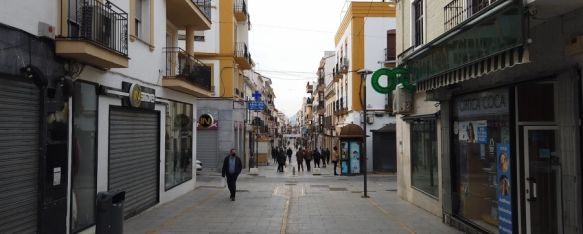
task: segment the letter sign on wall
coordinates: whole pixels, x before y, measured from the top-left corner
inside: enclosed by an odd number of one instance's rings
[[[218,127],[218,122],[216,122],[211,114],[205,113],[206,114],[202,114],[198,119],[197,128],[200,129],[217,129]]]

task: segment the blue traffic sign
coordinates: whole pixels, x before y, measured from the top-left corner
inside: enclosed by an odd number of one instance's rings
[[[253,102],[249,102],[249,104],[248,109],[251,110],[261,111],[265,109],[265,104],[263,102],[259,101],[251,101]]]

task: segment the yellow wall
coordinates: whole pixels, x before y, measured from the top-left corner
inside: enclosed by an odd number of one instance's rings
[[[353,18],[352,23],[352,36],[351,34],[352,42],[351,49],[352,57],[350,58],[352,67],[349,68],[349,72],[351,72],[352,78],[352,110],[357,111],[363,110],[360,97],[361,91],[361,87],[362,81],[359,75],[356,71],[364,68],[364,17],[359,17],[357,18]]]
[[[234,55],[235,33],[235,28],[234,26],[236,22],[234,18],[233,5],[233,0],[220,0],[219,15],[219,33],[220,37],[219,54],[224,55],[230,55],[220,58],[220,82],[219,97],[234,97],[234,92],[235,66]]]

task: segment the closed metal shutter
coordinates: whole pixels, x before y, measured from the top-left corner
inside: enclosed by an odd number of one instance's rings
[[[37,233],[38,196],[39,132],[40,95],[38,89],[34,84],[0,77],[0,206],[0,233]]]
[[[116,108],[111,108],[110,115],[109,166],[109,190],[124,190],[126,193],[124,212],[124,217],[127,218],[135,215],[158,203],[159,175],[159,113],[153,112]]]
[[[197,130],[197,156],[196,154],[197,160],[201,161],[203,165],[203,170],[207,170],[216,171],[218,170],[218,165],[219,158],[217,150],[217,138],[218,132],[214,130]]]
[[[373,135],[373,170],[377,172],[396,172],[397,168],[396,163],[396,134],[393,132],[374,132]]]

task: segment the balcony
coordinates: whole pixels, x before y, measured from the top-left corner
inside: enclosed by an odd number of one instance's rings
[[[188,26],[193,27],[194,31],[195,30],[201,31],[210,29],[211,25],[211,0],[167,0],[166,3],[167,6],[166,11],[167,19],[179,29],[184,30]]]
[[[312,93],[313,91],[313,85],[308,82],[307,86],[306,87],[306,92],[308,93]]]
[[[211,70],[210,66],[205,65],[178,47],[168,47],[163,49],[166,56],[166,74],[162,81],[162,86],[166,87],[173,90],[189,94],[198,97],[212,97],[211,74]]]
[[[341,58],[340,61],[340,65],[339,63],[340,67],[339,67],[340,69],[340,73],[347,74],[349,70],[349,60],[346,58]]]
[[[68,9],[69,14],[67,20],[67,35],[56,39],[55,46],[55,52],[59,56],[75,60],[104,69],[115,68],[127,68],[129,59],[128,56],[128,14],[112,3],[110,2],[103,3],[96,0],[87,0],[82,2],[74,9]]]
[[[251,58],[251,54],[250,54],[247,46],[246,43],[238,43],[236,44],[235,53],[235,59],[238,64],[239,64],[239,68],[243,70],[251,69],[254,65],[253,61]]]
[[[484,10],[497,2],[501,2],[501,0],[453,0],[444,7],[444,22],[445,30],[447,31],[464,22],[473,16],[480,14],[486,11]]]
[[[339,66],[337,63],[333,69],[333,80],[334,82],[338,82],[342,77],[342,73],[340,71]]]
[[[248,14],[246,0],[236,0],[234,7],[234,15],[237,21],[241,22],[249,20],[248,19]]]

